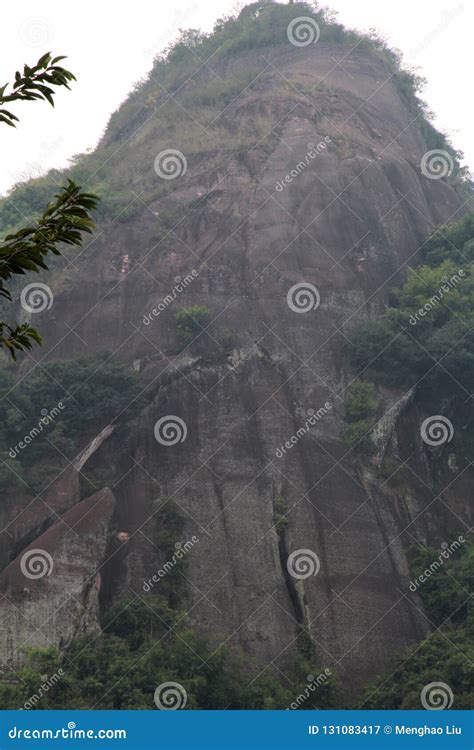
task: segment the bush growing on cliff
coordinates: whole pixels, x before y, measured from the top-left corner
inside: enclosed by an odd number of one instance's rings
[[[376,407],[375,387],[372,383],[365,381],[357,380],[350,384],[345,391],[345,408],[346,416],[349,420],[354,421],[362,419],[372,414]]]
[[[466,627],[474,637],[474,602],[469,593],[472,587],[474,572],[474,544],[462,535],[455,540],[458,547],[452,553],[444,551],[447,556],[443,558],[443,562],[434,575],[426,576],[420,588],[420,594],[433,625],[437,627],[447,623],[454,627]],[[416,579],[426,571],[435,560],[439,559],[439,552],[430,548],[417,548],[412,555],[410,563],[410,570],[412,579]]]
[[[176,326],[183,340],[188,341],[200,333],[203,329],[209,317],[210,310],[204,306],[192,306],[192,307],[180,310],[175,314]]]
[[[423,264],[410,270],[406,282],[394,295],[394,305],[386,310],[381,319],[364,324],[351,335],[350,354],[356,370],[366,377],[387,385],[407,388],[419,383],[425,388],[432,388],[439,394],[458,385],[469,391],[474,369],[474,278],[473,274],[474,232],[474,214],[470,214],[462,221],[434,232],[423,246]]]
[[[372,709],[421,709],[421,690],[432,682],[444,682],[453,693],[453,709],[470,709],[474,703],[474,686],[471,666],[474,661],[474,611],[470,594],[474,565],[474,544],[465,541],[460,548],[431,575],[426,577],[418,589],[434,632],[411,651],[398,657],[387,672],[367,687],[357,708]],[[414,554],[410,568],[411,578],[413,582],[439,558],[439,550],[421,549]]]
[[[370,437],[371,425],[368,420],[357,420],[346,426],[344,430],[344,441],[347,447],[357,452],[363,454],[368,451],[370,444]]]
[[[155,709],[154,691],[165,682],[178,682],[186,692],[185,709],[269,709],[289,707],[301,693],[305,699],[297,708],[323,708],[332,707],[335,693],[333,680],[329,678],[313,690],[305,690],[309,673],[318,673],[300,658],[296,660],[294,671],[285,684],[266,669],[254,679],[248,671],[248,661],[239,650],[225,647],[214,649],[187,625],[184,615],[171,609],[156,596],[132,602],[121,602],[107,614],[102,635],[84,636],[74,639],[63,655],[54,648],[32,650],[24,667],[0,680],[0,703],[3,708],[19,708],[28,702],[27,708],[42,709],[52,708],[71,709]],[[33,695],[37,695],[46,675],[58,674],[62,668],[63,673],[50,689],[43,691],[39,700],[32,700]]]
[[[448,630],[443,634],[435,634],[418,644],[411,655],[407,653],[391,666],[387,674],[382,676],[365,689],[362,700],[354,707],[366,709],[394,710],[405,709],[420,710],[424,707],[421,702],[421,693],[424,687],[434,682],[441,682],[448,685],[453,694],[453,709],[471,709],[474,702],[474,692],[472,686],[472,671],[468,663],[474,659],[474,651],[472,640],[465,629]]]
[[[346,419],[349,423],[344,430],[344,440],[346,444],[350,449],[354,449],[357,453],[364,453],[368,450],[370,443],[370,432],[373,420],[372,418],[377,405],[376,392],[373,383],[366,381],[356,380],[347,387],[344,395],[345,415]]]

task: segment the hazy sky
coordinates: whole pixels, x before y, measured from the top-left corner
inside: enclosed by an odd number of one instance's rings
[[[17,181],[52,167],[65,166],[70,156],[94,147],[107,122],[110,113],[116,109],[134,84],[150,70],[153,57],[175,38],[180,28],[211,29],[215,19],[242,5],[232,0],[155,0],[116,0],[112,3],[83,0],[74,6],[61,0],[23,0],[10,3],[2,9],[3,31],[0,52],[1,85],[12,78],[15,70],[25,62],[34,63],[45,50],[68,55],[67,66],[75,73],[78,80],[71,92],[59,91],[54,110],[45,103],[26,103],[16,106],[14,112],[22,117],[17,130],[4,125],[0,131],[0,194]],[[470,0],[329,0],[323,3],[338,12],[340,22],[350,27],[366,30],[372,27],[387,37],[389,43],[403,51],[405,62],[417,66],[428,81],[424,97],[436,116],[435,124],[450,135],[454,145],[465,153],[465,163],[474,168],[474,139],[472,132],[471,46],[474,23],[474,3]]]

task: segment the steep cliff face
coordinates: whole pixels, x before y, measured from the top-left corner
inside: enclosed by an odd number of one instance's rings
[[[101,443],[85,466],[108,471],[116,505],[110,527],[130,536],[111,535],[104,553],[102,532],[90,560],[78,546],[77,565],[101,570],[100,602],[103,610],[121,596],[145,596],[143,585],[167,562],[160,543],[161,508],[172,498],[186,524],[179,543],[197,537],[187,556],[183,598],[193,624],[219,643],[237,642],[263,666],[289,664],[299,646],[298,631],[307,628],[317,662],[338,672],[346,688],[380,671],[393,653],[420,639],[429,627],[418,599],[408,589],[406,550],[416,539],[440,541],[467,513],[468,479],[454,475],[442,453],[436,478],[418,427],[424,416],[404,393],[381,393],[388,415],[377,431],[377,450],[390,451],[404,475],[396,486],[381,475],[376,462],[358,460],[344,443],[344,389],[354,376],[343,350],[357,322],[380,311],[390,285],[403,277],[408,264],[434,226],[460,217],[465,208],[447,180],[430,180],[421,173],[419,163],[427,149],[419,115],[413,112],[383,58],[353,45],[320,41],[300,49],[288,43],[214,60],[196,70],[192,79],[168,95],[153,78],[147,85],[147,104],[118,132],[107,134],[98,150],[112,177],[107,189],[128,196],[125,205],[101,221],[89,248],[69,265],[44,278],[54,293],[53,307],[36,318],[46,338],[41,357],[70,358],[104,348],[139,372],[147,402],[138,419],[120,415],[114,432]],[[190,98],[214,81],[241,81],[238,92],[209,115],[205,104]],[[204,328],[185,344],[174,323],[177,311],[197,305],[210,309]],[[166,180],[154,169],[155,156],[168,148],[178,150],[181,174]],[[170,415],[180,419],[181,441],[158,436],[157,420]],[[295,576],[288,568],[288,557],[303,549],[316,574]],[[54,626],[53,640],[66,639],[85,617],[82,609]],[[310,310],[304,313],[292,287],[303,282],[318,289]],[[54,567],[66,590],[77,582],[57,563]],[[42,595],[42,608],[56,609],[58,599]],[[89,623],[98,615],[94,606],[87,605]],[[44,641],[32,632],[31,643]],[[157,583],[146,596],[160,591]]]

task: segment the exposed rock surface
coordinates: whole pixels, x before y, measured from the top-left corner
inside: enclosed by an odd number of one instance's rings
[[[265,70],[274,97],[262,100],[250,91],[225,107],[218,125],[228,129],[228,147],[219,151],[220,167],[209,170],[206,149],[189,157],[187,174],[171,182],[168,194],[155,200],[153,160],[162,148],[187,149],[169,131],[161,132],[159,109],[118,145],[112,161],[118,181],[143,208],[129,221],[108,220],[99,227],[93,243],[93,261],[81,265],[67,292],[52,280],[55,304],[41,319],[48,357],[69,357],[106,348],[139,372],[150,401],[137,420],[122,420],[89,461],[115,467],[115,528],[130,535],[126,545],[104,548],[113,500],[109,491],[74,506],[29,546],[47,548],[61,577],[59,587],[54,574],[27,587],[18,578],[18,557],[3,573],[16,605],[8,609],[6,653],[11,656],[24,639],[31,643],[64,642],[83,627],[97,627],[97,598],[91,582],[104,556],[102,607],[122,595],[143,594],[142,584],[164,563],[159,544],[159,504],[172,497],[187,521],[182,540],[199,537],[188,557],[185,601],[196,626],[219,642],[234,640],[264,666],[274,661],[284,666],[295,655],[297,623],[309,626],[317,663],[340,672],[343,686],[353,685],[380,671],[394,652],[420,639],[429,625],[408,588],[406,549],[417,537],[435,542],[465,518],[468,480],[447,470],[435,488],[426,447],[419,437],[420,414],[410,404],[389,431],[397,436],[398,461],[403,463],[403,484],[393,487],[371,466],[356,466],[341,438],[344,427],[341,392],[351,378],[343,348],[355,324],[380,310],[388,286],[403,277],[406,264],[435,224],[460,218],[463,209],[455,190],[444,180],[428,180],[420,173],[419,162],[427,148],[421,129],[382,59],[348,46],[322,43],[302,49],[278,47],[215,63],[215,72],[223,77],[248,69]],[[184,351],[174,324],[176,310],[200,304],[210,308],[210,326]],[[311,550],[321,561],[318,574],[298,581],[287,574],[286,556],[297,550]],[[303,281],[319,289],[320,306],[304,314],[293,311],[287,303],[288,289]],[[251,130],[262,116],[271,121],[268,137],[243,153],[232,152],[232,129]],[[166,415],[176,415],[186,422],[187,439],[168,447],[154,437],[155,422]],[[279,459],[275,453],[306,421],[309,409],[317,410],[327,402],[332,408]],[[143,320],[193,268],[197,277],[161,312],[144,325]],[[275,187],[327,136],[331,142],[282,190]],[[279,87],[303,82],[314,91],[289,103]],[[287,524],[279,536],[273,522],[277,497],[287,511]],[[160,216],[176,212],[172,228],[163,233]],[[195,128],[194,116],[183,109],[184,127]],[[121,257],[131,258],[128,273],[119,273]]]
[[[4,569],[0,581],[2,597],[0,604],[2,632],[0,659],[3,664],[15,665],[27,649],[33,646],[66,645],[73,636],[86,631],[92,632],[99,628],[98,594],[100,586],[100,565],[105,553],[109,525],[114,507],[114,497],[110,490],[106,489],[75,505],[67,511]]]
[[[392,404],[387,409],[372,430],[371,437],[376,449],[376,454],[374,458],[374,463],[380,468],[388,447],[389,442],[394,436],[401,415],[411,402],[415,394],[415,387],[412,387]]]
[[[71,464],[61,471],[41,495],[31,497],[22,495],[16,498],[8,498],[9,502],[3,503],[0,513],[1,524],[0,543],[0,563],[2,570],[22,550],[43,531],[49,527],[64,512],[79,502],[80,498],[80,472],[87,462],[102,443],[113,432],[114,426],[108,424],[80,453]]]

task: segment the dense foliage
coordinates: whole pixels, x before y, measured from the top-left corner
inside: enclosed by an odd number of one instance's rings
[[[215,649],[189,627],[183,614],[171,609],[158,596],[134,601],[123,602],[108,612],[103,634],[77,637],[63,653],[53,648],[32,650],[24,667],[0,680],[0,707],[5,708],[19,708],[29,701],[27,708],[45,709],[49,708],[72,709],[155,709],[154,694],[157,687],[169,681],[179,683],[187,693],[186,709],[257,709],[288,708],[302,693],[305,697],[299,708],[324,708],[334,706],[334,682],[329,678],[312,691],[305,688],[309,673],[318,674],[302,659],[298,660],[289,678],[285,680],[266,670],[254,679],[248,670],[248,662],[239,650],[223,646]],[[45,691],[40,689],[46,678],[59,673],[62,677]],[[37,701],[31,697],[41,692],[41,698]]]
[[[140,404],[140,390],[136,377],[122,365],[114,364],[103,354],[71,361],[56,361],[48,362],[32,371],[27,378],[17,380],[12,369],[7,367],[0,368],[0,456],[3,461],[0,470],[0,485],[2,489],[25,486],[37,492],[44,488],[67,462],[72,460],[102,428],[118,417],[129,416]]]
[[[447,389],[470,388],[474,366],[474,278],[473,274],[474,248],[474,214],[470,214],[460,222],[439,228],[422,246],[422,263],[409,270],[407,280],[400,289],[393,292],[390,306],[378,320],[368,322],[357,329],[351,336],[351,354],[355,369],[365,377],[389,386],[412,387],[434,390],[439,393]]]
[[[420,695],[423,688],[433,682],[442,682],[449,686],[454,696],[452,709],[470,709],[474,704],[474,677],[472,665],[474,661],[474,611],[471,592],[474,567],[474,545],[466,541],[458,551],[420,585],[418,590],[424,605],[432,627],[432,633],[410,652],[397,658],[386,673],[367,687],[359,707],[378,709],[421,709]],[[411,580],[415,580],[439,558],[439,551],[424,548],[417,551],[411,563]]]
[[[344,439],[349,448],[357,450],[360,453],[364,453],[369,447],[370,420],[373,418],[377,405],[376,390],[373,383],[367,381],[355,380],[346,388],[344,396],[345,416],[348,423],[344,432]]]
[[[176,326],[180,335],[185,341],[189,341],[203,330],[204,326],[208,320],[210,311],[206,306],[193,306],[191,307],[180,310],[175,314]]]

